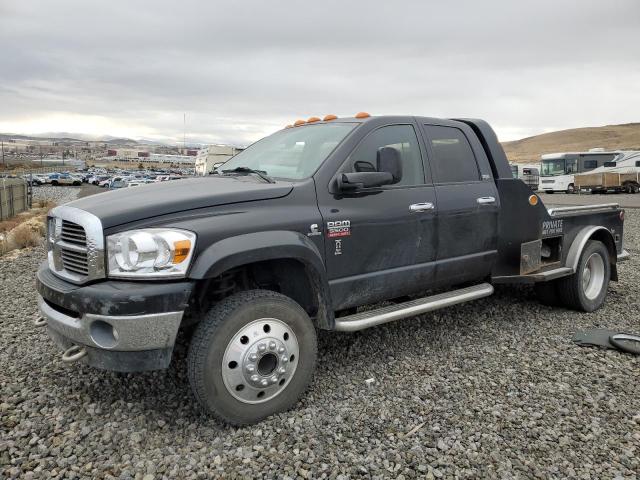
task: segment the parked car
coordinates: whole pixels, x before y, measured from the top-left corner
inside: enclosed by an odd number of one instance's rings
[[[68,185],[79,186],[82,184],[82,180],[77,177],[65,173],[61,174],[54,173],[49,175],[49,179],[52,186],[64,185]]]
[[[128,177],[118,176],[111,178],[108,184],[108,188],[110,189],[114,189],[125,188],[127,185],[128,181]]]
[[[453,120],[406,116],[371,117],[363,113],[353,118],[335,119],[284,129],[256,143],[229,160],[220,174],[80,199],[52,210],[49,215],[48,260],[37,273],[38,304],[52,339],[62,348],[64,362],[80,361],[102,369],[129,372],[168,368],[179,328],[192,330],[186,365],[193,394],[207,412],[231,424],[250,424],[295,405],[311,380],[317,356],[316,329],[351,332],[489,296],[497,283],[533,283],[541,302],[588,312],[598,309],[605,300],[610,280],[618,280],[618,263],[629,256],[623,248],[624,211],[614,204],[547,209],[532,189],[513,176],[503,149],[489,125],[481,120]],[[391,302],[356,312],[356,307]]]
[[[89,183],[102,186],[100,182],[108,181],[111,177],[107,175],[95,175],[89,179]]]
[[[24,174],[26,175],[22,175],[22,177],[26,182],[32,186],[38,186],[42,185],[43,182],[37,176],[29,174]]]
[[[135,179],[137,180],[132,180],[128,182],[127,187],[137,187],[143,185],[151,184],[156,182],[146,179]]]

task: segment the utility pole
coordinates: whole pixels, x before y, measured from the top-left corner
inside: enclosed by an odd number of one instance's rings
[[[186,155],[186,112],[184,113],[183,114],[183,155]]]
[[[6,166],[4,152],[4,143],[3,139],[4,138],[0,139],[1,148],[2,162],[3,166]]]

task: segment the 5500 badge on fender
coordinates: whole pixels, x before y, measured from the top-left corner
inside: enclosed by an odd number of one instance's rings
[[[351,233],[350,228],[350,220],[342,220],[340,221],[331,221],[327,222],[327,232],[329,238],[333,238],[340,237],[350,236]]]

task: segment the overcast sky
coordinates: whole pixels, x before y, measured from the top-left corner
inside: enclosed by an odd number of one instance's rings
[[[558,129],[640,121],[640,0],[424,1],[323,1],[237,0],[233,1],[41,0],[0,0],[0,131],[15,133],[66,132],[149,138],[181,143],[185,111],[187,138],[214,142],[247,144],[299,118],[332,113],[348,117],[361,110],[375,114],[409,114],[450,117],[481,117],[492,123],[502,141]]]

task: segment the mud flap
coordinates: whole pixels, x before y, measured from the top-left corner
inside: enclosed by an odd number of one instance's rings
[[[609,349],[616,349],[630,354],[640,355],[640,335],[638,335],[605,329],[591,329],[577,332],[573,337],[573,341],[580,346],[598,346]]]

